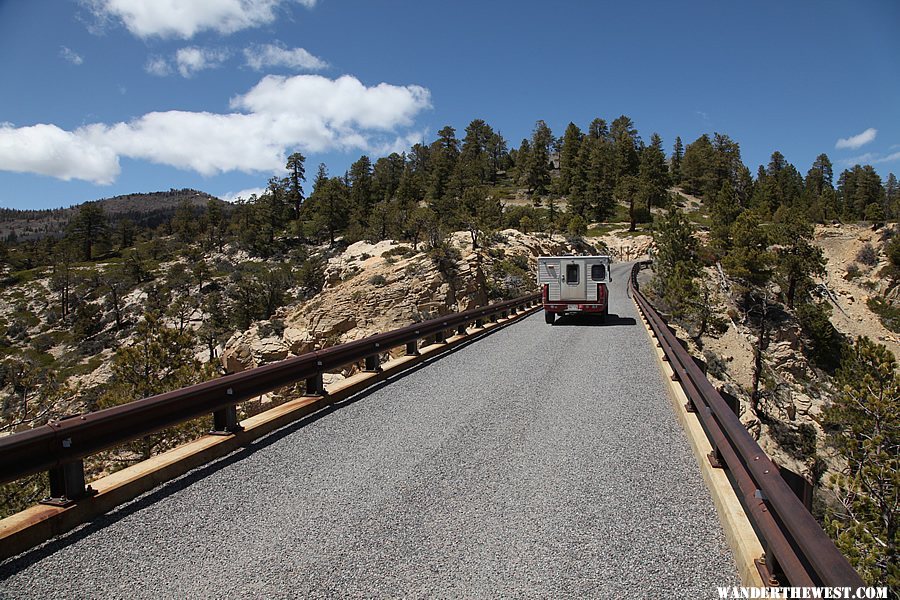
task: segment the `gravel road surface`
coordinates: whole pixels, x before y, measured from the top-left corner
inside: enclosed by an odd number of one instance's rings
[[[151,598],[444,597],[713,598],[718,585],[737,585],[737,573],[707,489],[672,410],[648,339],[625,292],[629,265],[615,266],[610,318],[605,325],[566,318],[549,327],[540,312],[326,413],[263,438],[250,447],[167,484],[70,533],[0,565],[0,598]]]

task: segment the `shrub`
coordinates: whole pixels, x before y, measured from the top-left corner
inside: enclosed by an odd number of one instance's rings
[[[432,260],[440,273],[446,275],[450,275],[455,271],[457,262],[461,259],[461,254],[458,249],[443,244],[431,248],[427,253]]]
[[[857,264],[853,263],[847,267],[844,277],[844,279],[849,281],[856,278],[860,276],[861,272]]]
[[[378,287],[382,287],[382,286],[386,285],[387,281],[384,275],[377,274],[369,278],[369,283]]]
[[[838,369],[846,345],[845,341],[829,320],[830,306],[811,303],[803,303],[797,307],[796,312],[802,330],[810,339],[809,354],[812,361],[815,365],[832,374]]]
[[[879,316],[882,323],[887,329],[896,333],[900,333],[900,308],[898,308],[888,301],[881,297],[872,297],[867,300],[867,307]]]
[[[404,246],[400,245],[389,249],[382,253],[381,256],[386,259],[390,257],[406,255],[411,250],[408,246]]]
[[[805,461],[814,456],[816,448],[816,431],[814,426],[809,423],[802,423],[794,427],[776,420],[768,423],[770,433],[783,450],[798,460]]]
[[[876,265],[878,261],[877,253],[874,248],[870,243],[865,243],[856,256],[856,261],[862,264],[870,267]]]

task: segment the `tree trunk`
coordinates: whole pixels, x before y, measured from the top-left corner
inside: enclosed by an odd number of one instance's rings
[[[758,413],[759,399],[759,385],[762,373],[763,361],[763,351],[766,344],[766,338],[767,334],[766,327],[767,305],[767,298],[764,296],[761,303],[762,307],[757,345],[754,347],[754,367],[752,379],[751,406],[754,413]]]

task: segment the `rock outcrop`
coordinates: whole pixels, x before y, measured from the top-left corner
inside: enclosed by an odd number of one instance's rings
[[[410,245],[388,240],[375,243],[357,242],[329,260],[325,269],[325,285],[322,291],[308,302],[281,309],[271,321],[258,323],[245,332],[235,334],[226,344],[222,358],[226,371],[235,372],[306,352],[365,337],[445,314],[467,310],[487,303],[498,272],[502,272],[502,261],[528,265],[523,274],[498,283],[523,293],[536,288],[534,272],[537,256],[569,253],[576,254],[597,250],[592,247],[575,247],[563,237],[538,234],[524,234],[516,230],[503,230],[489,249],[473,249],[468,233],[458,232],[449,237],[450,250],[440,262],[424,251],[412,249]]]

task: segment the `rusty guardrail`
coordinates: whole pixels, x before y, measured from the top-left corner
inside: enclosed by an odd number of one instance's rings
[[[396,347],[406,345],[406,355],[418,355],[419,340],[433,336],[436,342],[443,342],[448,331],[455,329],[457,333],[464,334],[469,323],[480,329],[485,320],[493,321],[519,309],[534,306],[541,296],[537,293],[511,300],[429,320],[355,341],[312,352],[246,371],[118,406],[60,420],[29,430],[0,438],[0,484],[47,470],[50,476],[51,498],[46,502],[64,506],[92,492],[85,487],[83,459],[102,450],[125,443],[206,414],[213,414],[213,432],[226,435],[242,430],[237,420],[236,405],[270,391],[304,381],[306,395],[325,394],[321,374],[363,360],[367,371],[379,370],[380,355]]]
[[[650,263],[636,263],[632,269],[630,282],[633,298],[649,324],[674,372],[674,376],[681,384],[688,399],[688,410],[696,413],[713,448],[708,458],[714,467],[727,469],[739,492],[739,496],[747,514],[763,541],[764,555],[755,562],[764,582],[774,585],[809,586],[862,587],[863,581],[780,474],[778,468],[758,445],[722,396],[712,385],[664,320],[641,293],[637,279],[638,270]]]

